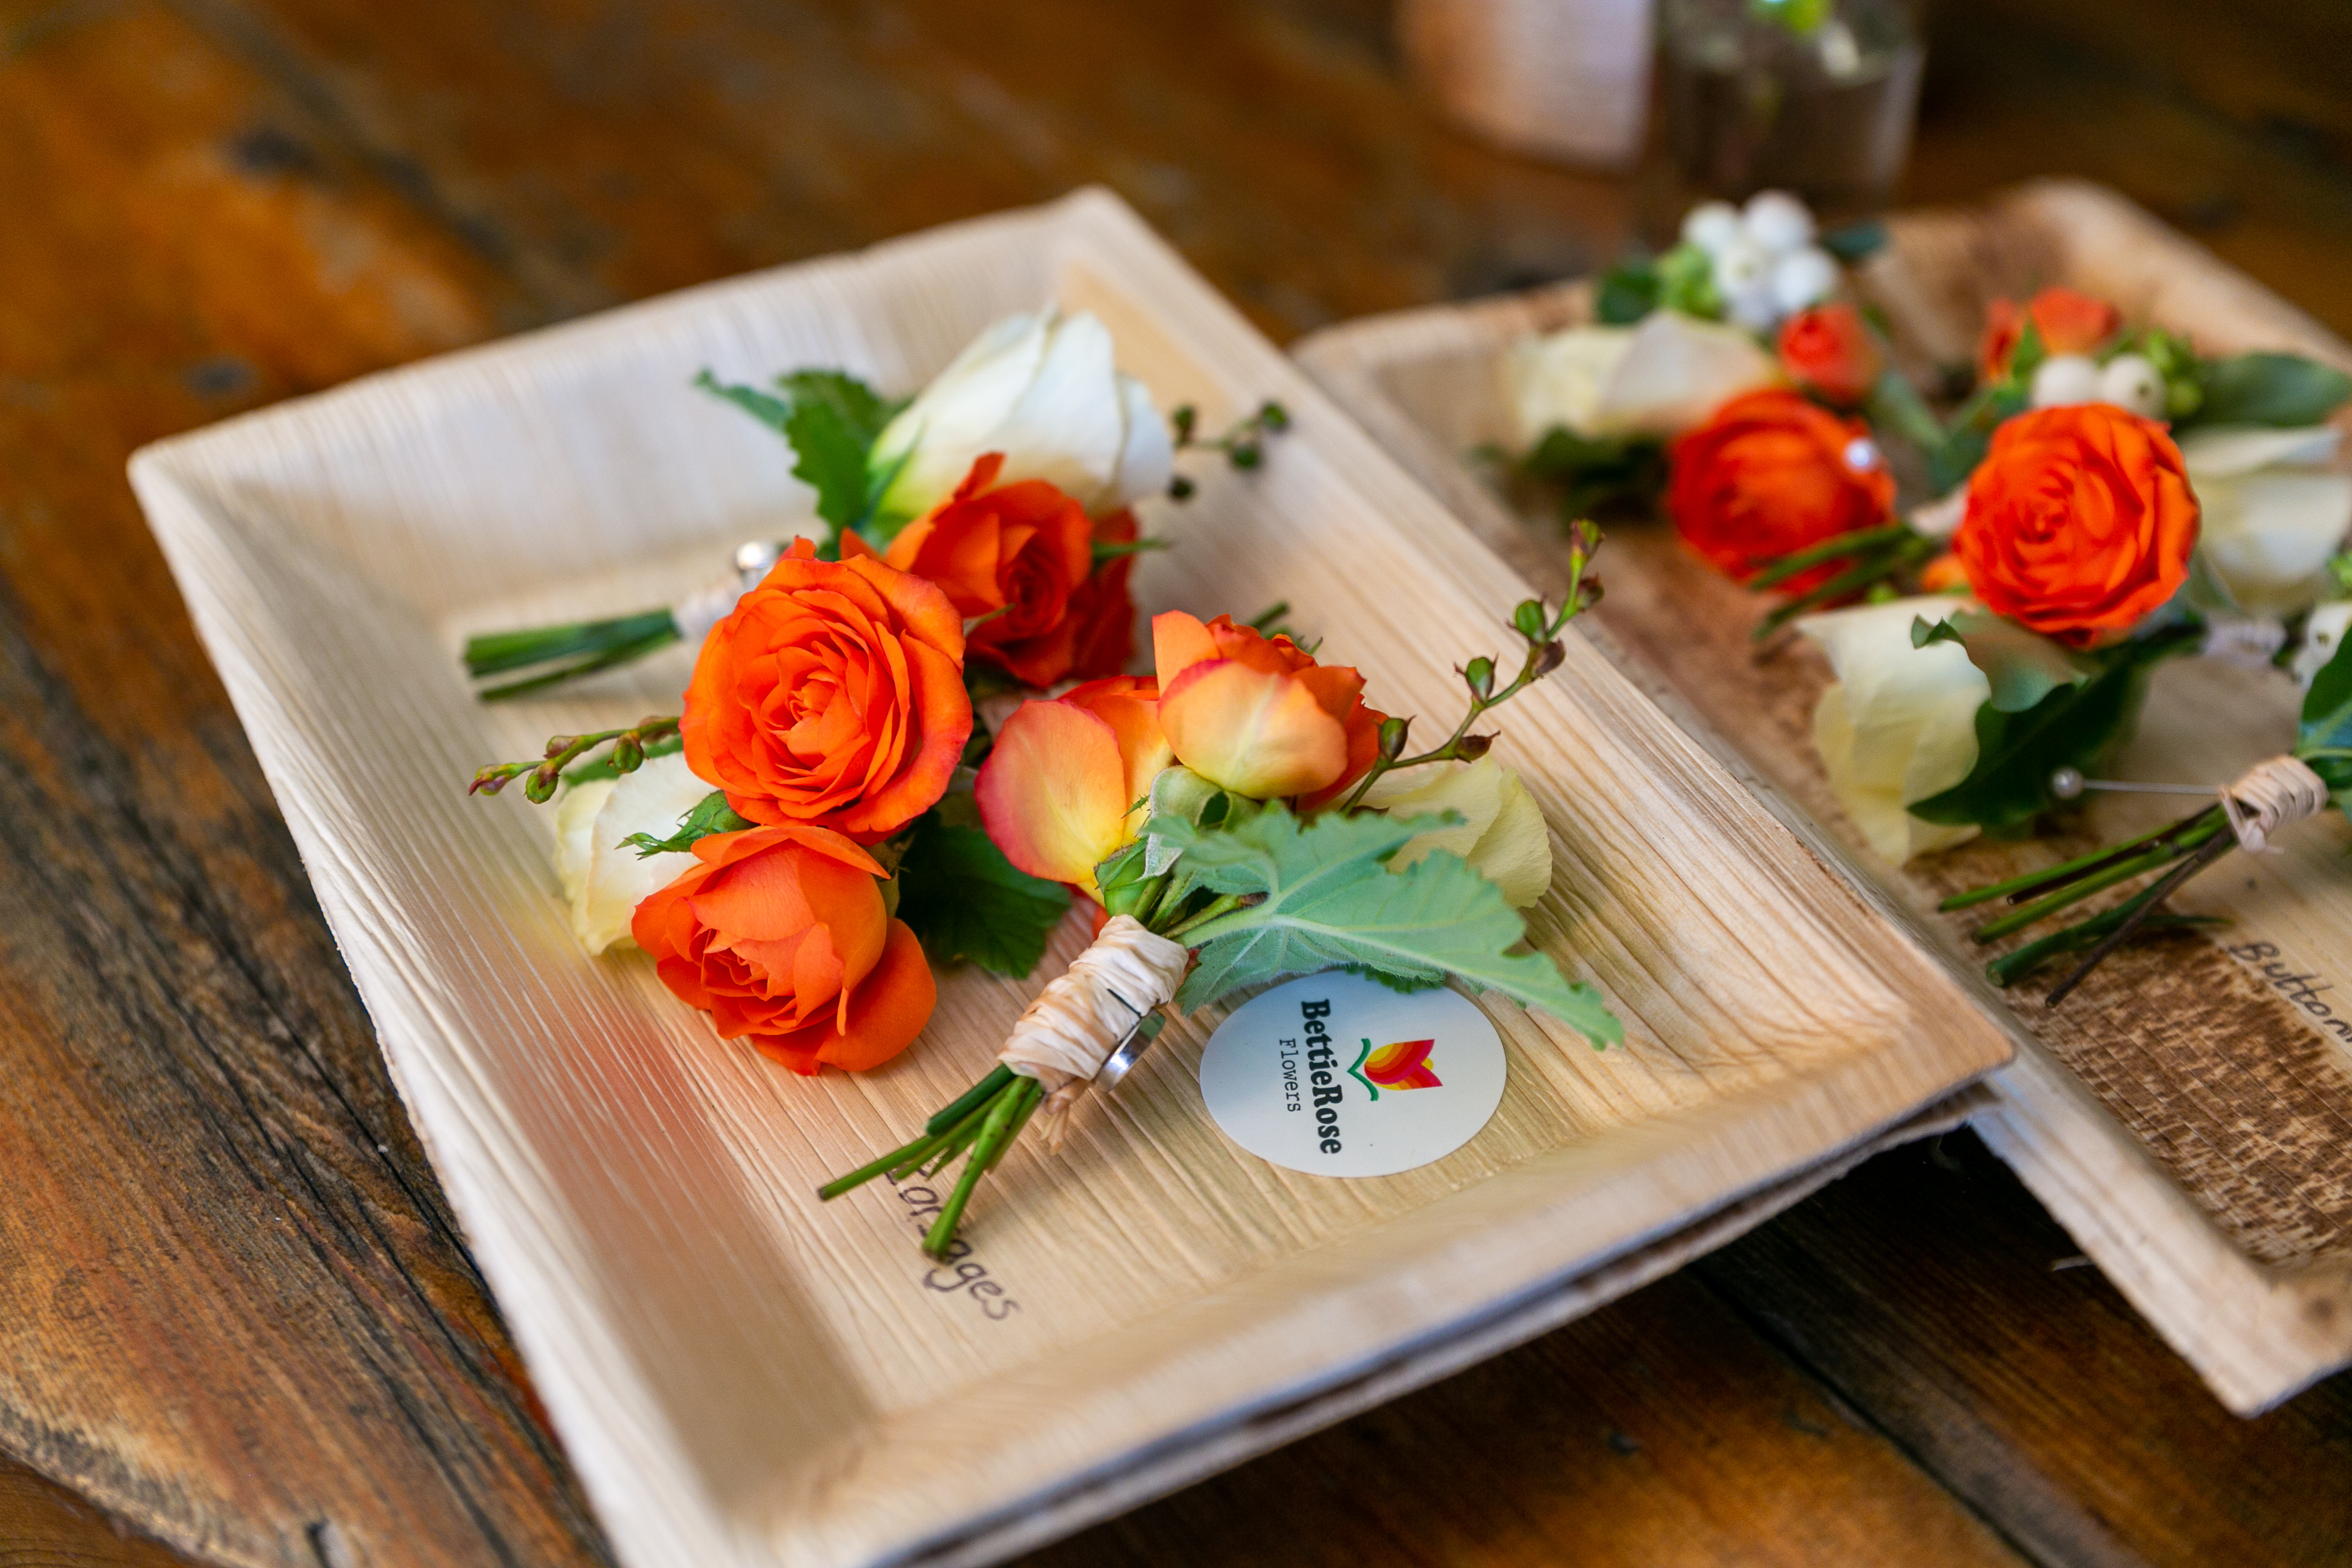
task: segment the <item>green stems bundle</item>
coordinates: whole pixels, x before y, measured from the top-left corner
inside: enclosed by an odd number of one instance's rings
[[[2054,1008],[2118,947],[2140,931],[2225,924],[2217,917],[2169,913],[2160,909],[2166,899],[2238,845],[2226,810],[2218,803],[2166,826],[2050,868],[1951,896],[1938,909],[1950,912],[2003,900],[2012,907],[1972,933],[1979,943],[1990,943],[2042,921],[2108,889],[2155,873],[2163,873],[2122,903],[2027,943],[1987,965],[1988,977],[2005,989],[2067,953],[2090,951],[2044,998]],[[2334,794],[2352,787],[2352,751],[2317,746],[2295,754]]]

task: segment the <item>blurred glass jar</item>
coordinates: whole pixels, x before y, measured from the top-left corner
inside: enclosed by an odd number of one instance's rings
[[[1908,0],[1661,0],[1660,91],[1666,144],[1684,181],[1703,193],[1738,200],[1767,187],[1790,190],[1832,219],[1863,216],[1885,204],[1908,154],[1924,54]]]

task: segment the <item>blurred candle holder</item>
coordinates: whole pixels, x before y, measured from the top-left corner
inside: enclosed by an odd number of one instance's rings
[[[1622,168],[1639,157],[1644,135],[1654,45],[1653,0],[1399,0],[1397,21],[1402,50],[1412,69],[1453,121],[1491,142],[1532,156],[1600,168]]]
[[[1828,218],[1867,216],[1887,202],[1908,153],[1925,54],[1907,0],[1660,0],[1659,92],[1665,145],[1682,180],[1701,194],[1738,199],[1768,187],[1792,191]]]

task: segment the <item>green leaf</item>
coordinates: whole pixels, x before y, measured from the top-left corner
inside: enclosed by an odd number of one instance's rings
[[[887,401],[861,380],[836,370],[800,370],[777,377],[781,397],[755,388],[719,383],[707,368],[697,376],[695,384],[741,407],[785,437],[795,455],[794,476],[817,492],[817,514],[838,531],[864,526],[897,470],[868,474],[867,454],[881,430],[904,404]]]
[[[851,529],[863,520],[867,509],[866,446],[856,438],[855,428],[838,408],[826,402],[794,403],[784,431],[795,452],[794,476],[817,492],[817,514],[837,531]]]
[[[1602,276],[1595,299],[1596,320],[1603,325],[1630,325],[1642,320],[1657,308],[1660,282],[1655,268],[1647,259],[1636,258],[1622,262]]]
[[[2205,362],[2200,380],[2202,401],[2195,415],[2199,424],[2266,426],[2289,428],[2319,424],[2352,395],[2352,378],[2331,367],[2292,354],[2266,351]]]
[[[2297,752],[2352,747],[2352,638],[2346,638],[2315,677],[2303,704],[2298,729]]]
[[[792,409],[791,403],[752,387],[719,383],[706,367],[695,378],[693,384],[739,406],[779,433],[784,435]]]
[[[712,791],[683,818],[677,830],[667,838],[656,838],[652,834],[641,832],[628,836],[621,843],[636,849],[640,858],[648,858],[657,854],[689,851],[698,840],[717,834],[740,831],[755,826],[731,810],[723,791]]]
[[[1816,242],[1841,263],[1850,268],[1875,254],[1889,243],[1889,233],[1885,224],[1875,220],[1863,220],[1822,232]]]
[[[2195,627],[2183,627],[2131,641],[2096,656],[2100,671],[2081,683],[2053,686],[2038,702],[2021,711],[2003,711],[1988,700],[1975,715],[1979,754],[1970,773],[1956,786],[1908,805],[1909,813],[1927,822],[1945,825],[1977,824],[1990,830],[2020,826],[2063,804],[2050,792],[2051,776],[2063,766],[2089,772],[2121,738],[2144,693],[2146,669],[2164,657],[2191,649],[2202,637]]]
[[[1388,870],[1386,859],[1433,819],[1329,813],[1304,826],[1279,802],[1213,829],[1174,821],[1167,831],[1181,847],[1181,867],[1194,881],[1217,892],[1256,896],[1258,901],[1194,927],[1185,937],[1200,949],[1199,963],[1177,998],[1187,1010],[1205,1005],[1240,987],[1338,966],[1355,966],[1391,984],[1428,984],[1451,975],[1551,1013],[1600,1045],[1622,1038],[1622,1027],[1590,985],[1570,985],[1546,955],[1509,951],[1525,942],[1525,924],[1494,885],[1453,853],[1433,852],[1400,873]]]
[[[886,400],[866,383],[838,370],[800,370],[777,377],[777,384],[795,408],[819,405],[833,410],[845,433],[864,450],[868,449],[903,403]]]
[[[898,865],[900,899],[898,914],[918,934],[934,963],[963,958],[992,972],[1016,977],[1029,974],[1042,958],[1047,938],[1068,907],[1071,895],[1064,885],[1026,875],[1013,866],[982,830],[925,819]]]
[[[2101,668],[2099,662],[2000,616],[1979,611],[1959,611],[1931,626],[1924,616],[1915,618],[1911,637],[1915,648],[1947,641],[1959,644],[1990,685],[1990,706],[2004,713],[2021,712],[2035,706],[2057,687],[2078,685],[2095,677]]]

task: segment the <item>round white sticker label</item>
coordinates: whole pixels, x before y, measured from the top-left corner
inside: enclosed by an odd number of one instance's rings
[[[1500,1102],[1507,1076],[1506,1055],[1495,1026],[1471,1001],[1448,988],[1401,994],[1361,976],[1336,971],[1286,983],[1251,1000],[1225,1020],[1208,1042],[1199,1068],[1200,1085],[1208,1110],[1223,1132],[1250,1152],[1286,1168],[1319,1175],[1361,1177],[1392,1174],[1432,1163],[1463,1146],[1485,1126]]]

